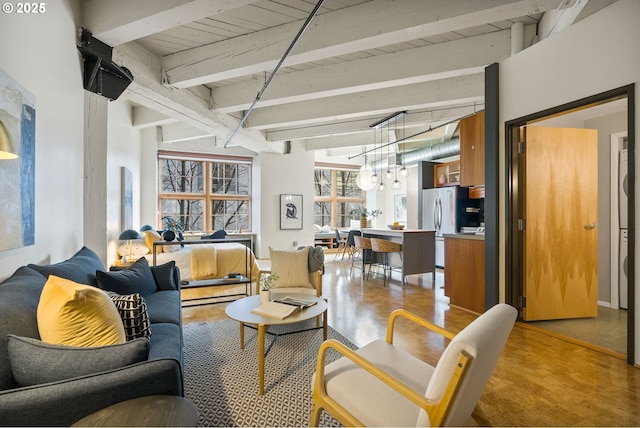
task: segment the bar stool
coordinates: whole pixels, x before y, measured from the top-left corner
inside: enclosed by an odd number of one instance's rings
[[[399,269],[392,267],[389,263],[389,254],[398,252],[402,260],[402,244],[382,239],[376,238],[370,238],[371,243],[372,251],[376,253],[380,253],[382,259],[380,264],[383,268],[384,286],[386,286],[387,272],[389,272],[389,278],[391,278],[391,271],[394,269]],[[402,281],[404,286],[404,275]]]
[[[365,237],[355,234],[353,237],[354,241],[354,245],[359,251],[361,255],[362,261],[362,267],[355,267],[362,270],[362,278],[364,278],[366,265],[367,255],[369,259],[369,273],[371,268],[371,253],[372,247],[370,238]],[[354,267],[355,257],[352,260],[351,267],[349,273],[350,277],[353,267]]]

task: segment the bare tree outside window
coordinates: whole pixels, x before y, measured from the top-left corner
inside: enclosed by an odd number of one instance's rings
[[[160,217],[169,216],[179,220],[188,232],[207,232],[219,229],[232,230],[250,230],[251,176],[251,165],[246,163],[166,158],[160,158],[161,175],[160,198]]]
[[[365,201],[364,193],[356,184],[356,177],[359,170],[347,169],[326,169],[316,168],[314,176],[314,181],[316,191],[314,209],[314,223],[320,226],[328,225],[332,228],[345,228],[350,226],[351,217],[349,213],[352,209],[363,205]]]

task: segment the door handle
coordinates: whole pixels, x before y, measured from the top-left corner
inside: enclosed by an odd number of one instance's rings
[[[596,223],[588,223],[590,224],[585,224],[583,227],[588,230],[597,228],[598,224]]]

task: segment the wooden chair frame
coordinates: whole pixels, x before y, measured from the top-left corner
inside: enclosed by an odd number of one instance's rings
[[[419,392],[415,391],[341,343],[332,339],[324,342],[319,349],[310,418],[310,426],[318,426],[321,412],[323,410],[327,411],[345,426],[363,426],[364,424],[328,395],[325,387],[324,373],[326,353],[327,349],[333,349],[388,385],[423,409],[429,416],[431,426],[440,426],[447,417],[453,402],[471,362],[473,357],[464,351],[460,353],[456,367],[442,398],[437,403],[427,399],[424,395],[424,391]],[[393,338],[395,322],[398,317],[404,317],[431,331],[439,334],[450,340],[454,338],[454,334],[404,309],[399,309],[392,312],[388,320],[386,340],[389,344],[393,344]]]

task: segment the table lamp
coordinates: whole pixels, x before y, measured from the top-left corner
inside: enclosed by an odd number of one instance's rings
[[[119,236],[119,240],[126,240],[129,250],[129,256],[128,260],[132,260],[132,245],[131,241],[135,239],[142,239],[141,235],[136,231],[131,229],[127,229],[122,232]],[[123,263],[127,260],[123,260],[122,259]],[[123,258],[124,259],[124,255]]]

